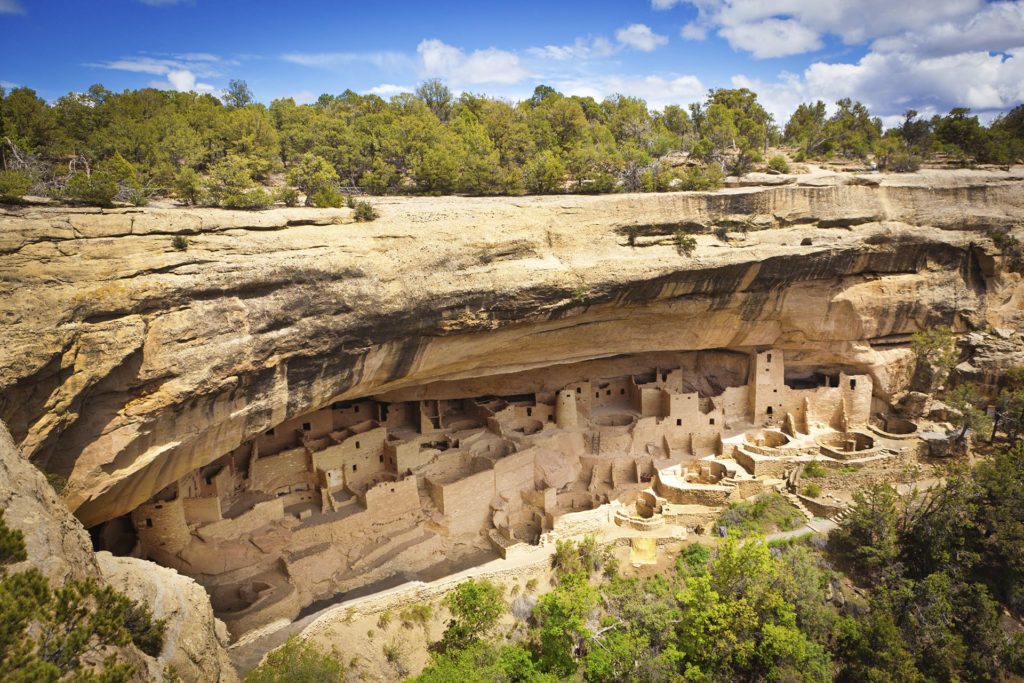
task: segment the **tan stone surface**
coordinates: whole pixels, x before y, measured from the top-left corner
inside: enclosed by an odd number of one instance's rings
[[[332,400],[400,390],[442,380],[474,378],[627,353],[769,346],[785,351],[790,366],[840,364],[872,375],[879,394],[893,390],[891,341],[930,324],[1020,328],[1019,275],[1009,272],[984,232],[993,227],[1019,231],[1024,215],[1024,168],[1010,171],[933,171],[896,176],[800,175],[793,185],[703,193],[522,198],[396,198],[373,200],[383,217],[371,224],[351,224],[349,210],[282,209],[255,214],[214,210],[137,209],[108,211],[31,208],[0,212],[0,418],[9,423],[22,452],[71,477],[66,501],[89,526],[131,510],[164,486],[276,424]],[[678,255],[671,237],[678,226],[709,232],[720,225],[751,229],[727,243],[703,234],[692,257]],[[189,251],[174,251],[169,243],[173,234],[189,235]]]
[[[151,562],[129,557],[116,557],[107,552],[101,552],[96,555],[102,575],[111,586],[131,598],[150,607],[155,618],[167,620],[164,653],[157,659],[160,670],[169,664],[183,680],[206,683],[230,683],[238,680],[226,650],[228,634],[224,624],[215,619],[207,592],[197,583],[172,569],[158,566]]]

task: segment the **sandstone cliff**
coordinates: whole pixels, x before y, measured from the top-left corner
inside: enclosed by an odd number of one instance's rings
[[[126,660],[136,665],[139,680],[161,680],[166,666],[172,666],[183,681],[226,682],[237,680],[225,648],[227,635],[223,625],[216,621],[205,591],[191,579],[147,561],[131,558],[116,558],[107,553],[94,554],[88,533],[62,503],[42,473],[19,455],[6,428],[0,422],[0,504],[6,525],[24,532],[27,561],[9,567],[12,572],[33,567],[38,569],[56,586],[67,580],[94,578],[149,606],[156,618],[166,619],[168,624],[163,652],[158,658],[151,658],[132,648],[126,652]]]
[[[880,399],[899,389],[908,333],[942,322],[959,328],[1021,327],[1020,277],[989,236],[993,230],[1019,231],[1024,220],[1024,168],[1007,172],[931,172],[898,176],[801,175],[793,185],[696,193],[588,197],[393,199],[374,200],[383,218],[368,224],[353,224],[349,210],[286,209],[257,213],[170,209],[100,210],[9,209],[0,214],[0,416],[9,424],[22,452],[69,480],[65,501],[87,526],[127,513],[164,486],[285,419],[337,399],[434,387],[579,361],[634,353],[771,346],[785,350],[790,367],[831,365],[872,373]],[[680,230],[699,234],[697,251],[689,257],[678,253],[673,235]],[[171,235],[188,236],[188,251],[173,250]]]

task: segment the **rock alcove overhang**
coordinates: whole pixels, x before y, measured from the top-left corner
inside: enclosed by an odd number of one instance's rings
[[[1019,178],[969,175],[917,185],[913,177],[891,186],[791,187],[708,195],[526,198],[522,200],[382,200],[383,220],[366,226],[328,225],[346,212],[266,215],[146,211],[83,217],[59,215],[4,217],[3,263],[18,286],[0,290],[8,317],[0,359],[0,417],[10,424],[24,454],[69,479],[66,500],[88,525],[119,516],[186,472],[215,458],[264,429],[334,400],[616,355],[657,351],[776,346],[805,364],[866,368],[887,391],[892,353],[914,330],[945,321],[965,329],[1009,315],[994,305],[1009,298],[1000,258],[984,234],[989,228],[1016,229],[1023,215]],[[739,235],[728,244],[703,236],[695,256],[681,256],[664,236],[675,226],[712,231],[717,222],[769,229]],[[193,235],[189,253],[175,253],[165,243],[176,233]],[[632,228],[641,231],[640,247],[627,244]]]

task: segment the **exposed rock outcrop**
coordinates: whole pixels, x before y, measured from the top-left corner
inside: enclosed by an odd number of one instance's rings
[[[101,552],[96,555],[102,573],[109,585],[133,599],[150,607],[156,616],[167,620],[168,627],[163,655],[159,659],[160,665],[170,665],[182,680],[215,683],[229,683],[238,680],[226,650],[228,635],[223,623],[215,619],[208,595],[200,585],[172,569],[158,566],[151,562],[129,557],[116,557],[107,552]]]
[[[34,567],[38,569],[56,586],[72,579],[95,579],[149,606],[157,618],[166,618],[168,623],[163,651],[159,658],[149,657],[131,647],[125,649],[125,658],[138,670],[138,680],[161,680],[166,665],[172,665],[183,681],[217,682],[238,680],[225,652],[226,632],[223,625],[214,619],[209,599],[203,589],[188,578],[147,561],[131,558],[116,558],[107,553],[94,554],[88,533],[57,496],[43,474],[19,454],[5,426],[0,422],[0,505],[7,525],[24,533],[27,561],[9,567],[12,572]]]
[[[332,401],[630,353],[769,346],[784,350],[792,368],[834,365],[872,374],[882,399],[902,386],[908,334],[930,325],[1021,328],[1019,278],[985,233],[991,229],[1019,231],[1024,217],[1024,169],[1007,172],[933,172],[895,176],[800,176],[792,186],[699,193],[498,199],[376,199],[382,218],[371,224],[353,224],[348,210],[288,209],[256,214],[210,210],[85,210],[19,209],[0,214],[0,417],[8,421],[22,452],[69,479],[66,500],[87,526],[124,514],[179,477],[287,418]],[[693,257],[679,255],[673,238],[678,229],[701,234]],[[190,249],[176,252],[169,243],[173,234],[189,235]],[[734,234],[727,243],[709,234],[718,227]]]

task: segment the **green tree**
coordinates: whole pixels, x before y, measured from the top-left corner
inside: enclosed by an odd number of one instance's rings
[[[418,86],[415,91],[415,95],[424,102],[437,118],[443,122],[448,121],[453,105],[453,96],[451,91],[440,79],[429,79]]]
[[[224,102],[228,107],[237,108],[242,108],[254,103],[254,97],[246,81],[238,79],[231,79],[227,88],[222,92],[222,98]]]
[[[865,158],[871,151],[881,136],[881,120],[871,116],[867,107],[860,102],[855,102],[847,97],[836,102],[837,111],[828,121],[825,126],[825,132],[831,144],[840,155],[850,158]]]
[[[547,194],[556,192],[560,189],[566,173],[566,169],[557,155],[550,150],[544,150],[535,155],[527,163],[525,167],[525,180],[527,190],[534,194]]]
[[[461,583],[445,597],[444,602],[451,614],[446,630],[438,646],[439,650],[461,649],[485,637],[493,630],[506,608],[500,588],[487,579],[476,580],[470,579]]]
[[[28,173],[18,170],[0,170],[0,198],[9,201],[13,201],[19,199],[29,192],[33,184],[32,178]]]
[[[321,157],[308,153],[300,158],[296,165],[291,168],[288,173],[288,182],[296,187],[306,195],[306,205],[312,205],[313,196],[319,192],[326,189],[336,190],[339,178],[335,169],[330,163]]]

